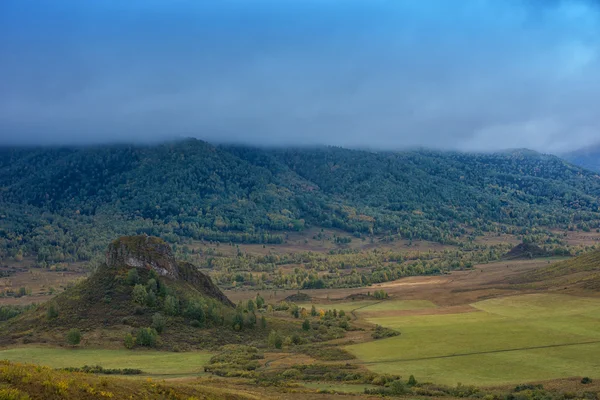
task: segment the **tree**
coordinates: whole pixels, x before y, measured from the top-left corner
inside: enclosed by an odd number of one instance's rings
[[[167,321],[165,317],[160,313],[155,313],[152,318],[152,328],[154,328],[158,333],[162,333],[164,331],[166,324]]]
[[[137,332],[135,342],[137,345],[147,347],[153,347],[156,345],[158,334],[156,330],[147,326],[146,328],[140,328]]]
[[[268,338],[268,345],[270,348],[281,349],[283,344],[283,339],[279,332],[272,330],[269,335]]]
[[[315,306],[313,305],[312,304],[311,311],[311,316],[315,317],[316,315],[317,317],[317,311]]]
[[[148,294],[145,287],[144,286],[140,284],[136,284],[133,289],[132,294],[132,298],[134,302],[141,305],[146,304],[147,298],[147,294]]]
[[[148,291],[146,298],[146,303],[149,307],[153,307],[155,306],[157,302],[157,298],[155,292],[153,291]]]
[[[167,315],[175,316],[178,315],[179,311],[179,301],[176,296],[167,295],[165,299],[164,306],[164,310]]]
[[[81,333],[79,329],[75,328],[74,328],[70,330],[69,330],[66,336],[67,341],[71,346],[75,346],[81,343]]]
[[[255,305],[254,301],[251,298],[247,303],[247,310],[250,312],[254,312],[255,308],[256,308]]]
[[[154,279],[150,278],[152,279],[149,279],[146,285],[147,288],[149,292],[157,293],[158,291],[158,282]]]
[[[132,286],[133,286],[139,283],[140,281],[139,273],[138,272],[136,268],[133,268],[129,270],[127,274],[127,283]]]
[[[310,322],[308,319],[305,319],[302,325],[302,329],[305,331],[309,331],[311,327]]]
[[[414,375],[411,374],[408,380],[408,386],[413,386],[417,385],[417,382],[414,376]]]
[[[258,309],[260,309],[264,307],[264,299],[259,295],[261,294],[257,294],[256,299],[256,305]]]
[[[267,322],[265,317],[264,314],[261,318],[261,327],[262,329],[266,329],[267,325]]]
[[[243,329],[244,323],[244,319],[242,313],[239,311],[237,311],[234,316],[233,318],[232,325],[233,329],[237,331],[241,331]]]

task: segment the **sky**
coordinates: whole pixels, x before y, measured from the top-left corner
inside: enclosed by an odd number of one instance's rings
[[[589,0],[71,0],[1,0],[0,5],[0,144],[89,144],[119,142],[149,142],[184,137],[195,137],[214,142],[277,146],[328,145],[391,150],[417,146],[468,151],[486,151],[510,148],[527,148],[547,152],[564,152],[600,143],[600,0]]]

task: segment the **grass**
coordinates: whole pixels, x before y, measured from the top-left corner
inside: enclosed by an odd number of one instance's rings
[[[340,393],[364,393],[364,388],[373,389],[378,388],[378,386],[366,384],[349,384],[337,383],[315,382],[306,382],[301,385],[310,389],[325,391],[332,391]]]
[[[504,384],[578,376],[600,377],[599,360],[600,356],[600,312],[600,299],[592,299],[550,294],[535,294],[481,301],[473,305],[481,312],[457,314],[369,318],[368,321],[398,330],[402,336],[349,346],[346,349],[363,361],[375,372],[399,374],[405,376],[412,374],[420,381],[430,381],[452,385],[458,383],[483,385]],[[599,343],[581,344],[595,341]]]
[[[145,376],[178,377],[204,374],[204,368],[213,354],[206,352],[186,352],[178,353],[151,351],[111,350],[67,349],[28,347],[0,350],[0,360],[5,359],[13,362],[38,364],[54,368],[75,367],[81,367],[85,365],[100,365],[105,368],[124,368],[141,369]]]
[[[5,399],[23,400],[36,399],[75,399],[79,400],[96,399],[165,399],[182,400],[186,399],[211,400],[221,399],[236,400],[256,400],[263,397],[242,391],[234,390],[215,385],[192,385],[160,382],[150,379],[145,380],[125,379],[114,377],[107,377],[88,374],[57,371],[50,368],[4,361],[0,361],[0,398]]]
[[[413,310],[430,308],[434,308],[437,306],[428,300],[386,300],[382,301],[374,300],[359,300],[357,301],[352,301],[336,303],[309,303],[299,304],[299,307],[303,307],[309,310],[314,305],[318,311],[319,309],[328,310],[332,309],[343,310],[347,312],[354,310],[371,312],[397,310]]]

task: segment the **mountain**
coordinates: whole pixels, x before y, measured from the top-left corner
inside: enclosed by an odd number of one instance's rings
[[[573,152],[561,155],[563,158],[574,164],[582,167],[596,172],[600,172],[600,143],[599,145],[587,147]]]
[[[88,344],[121,348],[129,333],[133,341],[129,345],[148,346],[170,349],[209,348],[228,343],[251,343],[256,340],[261,340],[267,334],[255,326],[257,322],[256,315],[235,309],[234,305],[209,278],[190,263],[175,261],[171,247],[159,238],[142,235],[117,239],[110,244],[106,253],[106,261],[88,278],[58,295],[50,301],[0,325],[0,345],[19,343],[39,343],[64,344],[67,331],[77,329],[83,332]],[[139,335],[150,335],[144,339]]]
[[[600,176],[555,157],[524,150],[487,154],[428,151],[376,152],[329,147],[316,148],[266,149],[235,146],[215,146],[196,139],[151,146],[110,146],[71,148],[2,148],[0,154],[0,256],[18,258],[34,254],[40,264],[66,260],[88,260],[100,253],[113,236],[145,234],[159,236],[174,244],[193,239],[243,243],[282,243],[288,231],[300,231],[311,226],[340,228],[357,236],[381,234],[451,243],[464,236],[481,234],[486,231],[525,233],[537,227],[586,228],[599,226]]]

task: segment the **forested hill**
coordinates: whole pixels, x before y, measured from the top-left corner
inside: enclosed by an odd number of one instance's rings
[[[595,146],[589,147],[573,152],[564,155],[563,157],[567,160],[574,164],[588,169],[600,173],[600,144]]]
[[[111,146],[80,148],[0,148],[0,249],[2,257],[35,254],[41,262],[65,259],[88,259],[103,248],[114,236],[149,233],[176,243],[187,238],[233,242],[276,243],[285,240],[285,231],[304,229],[309,226],[336,227],[357,235],[389,234],[447,242],[468,234],[479,234],[485,231],[524,231],[534,226],[597,228],[599,219],[600,176],[569,164],[557,157],[537,154],[526,150],[492,154],[475,154],[423,151],[393,153],[350,150],[338,148],[294,149],[260,149],[244,147],[214,146],[196,139],[154,146]]]

